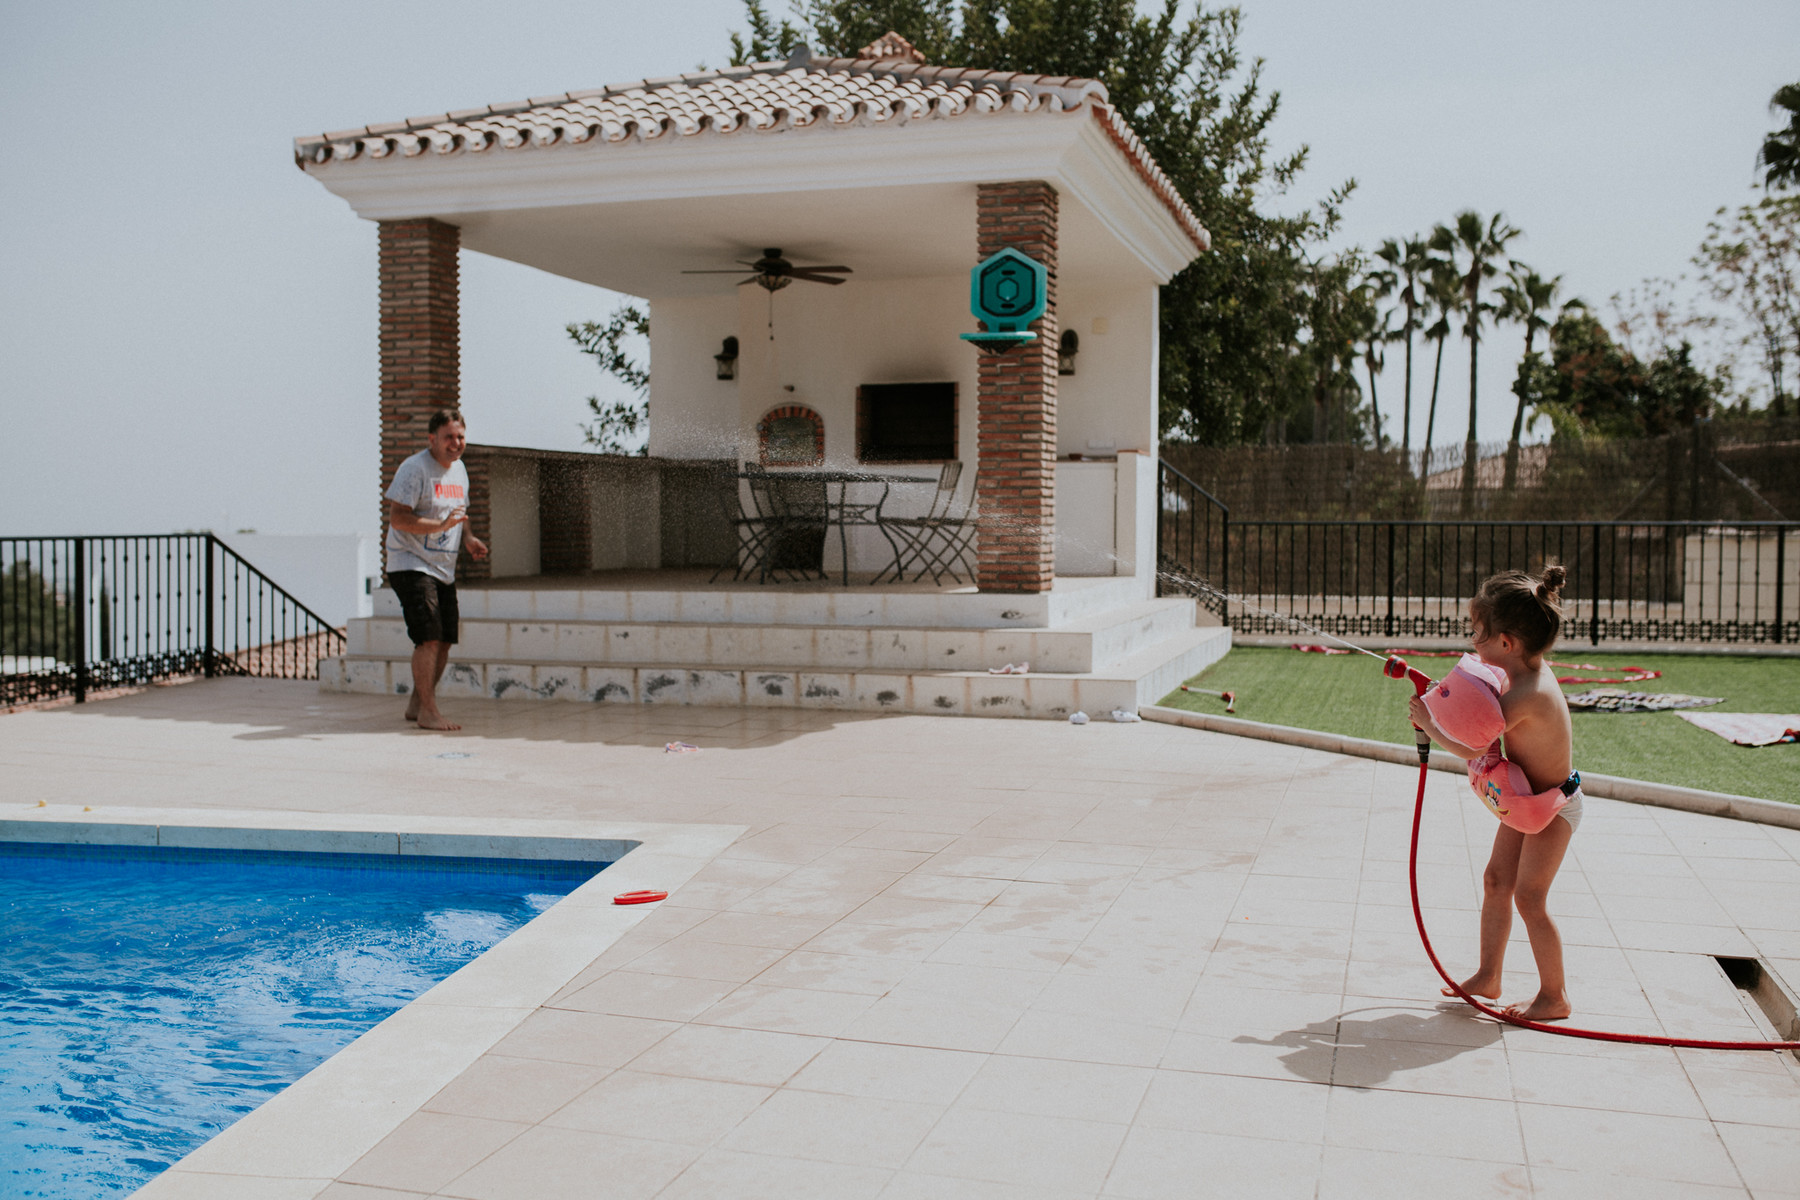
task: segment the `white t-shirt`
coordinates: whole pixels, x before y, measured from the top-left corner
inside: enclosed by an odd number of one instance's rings
[[[408,506],[416,515],[429,520],[442,520],[457,508],[468,505],[468,474],[460,459],[445,468],[425,449],[404,460],[385,494],[387,499]],[[386,539],[387,571],[422,571],[446,583],[454,583],[456,563],[464,527],[459,524],[445,531],[429,535],[406,533],[390,525]]]

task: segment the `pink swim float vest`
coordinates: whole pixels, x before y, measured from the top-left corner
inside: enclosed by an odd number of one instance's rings
[[[1447,677],[1427,690],[1423,698],[1433,720],[1446,735],[1465,746],[1487,746],[1486,752],[1468,763],[1469,780],[1476,797],[1504,824],[1528,835],[1543,831],[1568,802],[1568,796],[1580,787],[1577,773],[1561,786],[1533,794],[1524,772],[1502,754],[1499,738],[1506,727],[1499,697],[1510,683],[1504,674],[1467,653]]]

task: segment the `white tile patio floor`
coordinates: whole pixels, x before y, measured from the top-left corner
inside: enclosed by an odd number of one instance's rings
[[[804,712],[454,703],[466,732],[446,739],[409,730],[394,699],[320,694],[309,684],[226,680],[0,719],[0,817],[43,799],[53,804],[599,818],[746,825],[748,833],[334,1183],[292,1192],[336,1200],[682,1198],[1077,1200],[1086,1197],[1800,1197],[1800,1065],[1790,1056],[1611,1046],[1498,1027],[1439,1001],[1407,909],[1405,854],[1414,772],[1398,767],[1177,727]],[[1766,1037],[1708,955],[1755,955],[1800,984],[1800,832],[1594,799],[1554,893],[1580,1022],[1607,1028],[1725,1038]],[[1432,775],[1420,878],[1437,947],[1452,968],[1472,963],[1478,880],[1493,825],[1455,777]],[[1523,941],[1512,949],[1508,998],[1528,995],[1535,979]],[[699,755],[664,755],[676,737],[702,745]]]

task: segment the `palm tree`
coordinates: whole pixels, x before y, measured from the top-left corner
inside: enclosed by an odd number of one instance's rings
[[[1399,287],[1399,300],[1405,314],[1397,336],[1405,341],[1405,356],[1402,447],[1403,454],[1410,454],[1413,335],[1420,324],[1420,315],[1428,306],[1428,301],[1421,293],[1420,284],[1428,275],[1432,261],[1429,245],[1425,239],[1414,237],[1398,243],[1389,238],[1376,252],[1376,257],[1388,264],[1387,268],[1376,273],[1385,283]]]
[[[1368,280],[1353,293],[1357,337],[1362,343],[1362,358],[1368,375],[1371,416],[1377,451],[1385,449],[1377,390],[1377,377],[1385,365],[1385,345],[1397,338],[1391,322],[1394,310],[1383,310],[1378,301],[1385,293],[1380,279],[1386,272],[1372,272]]]
[[[1534,340],[1538,332],[1548,328],[1550,323],[1545,315],[1551,308],[1560,289],[1562,275],[1546,279],[1516,260],[1510,265],[1507,282],[1498,289],[1499,300],[1498,319],[1523,324],[1525,331],[1525,351],[1514,387],[1518,399],[1506,454],[1504,486],[1509,494],[1515,487],[1523,414],[1527,398],[1526,378],[1532,364]]]
[[[1308,361],[1313,410],[1313,442],[1329,442],[1342,435],[1345,425],[1344,400],[1347,387],[1354,387],[1353,370],[1357,357],[1358,320],[1352,284],[1361,266],[1355,251],[1306,261],[1301,269],[1302,289],[1300,295],[1305,306],[1307,338],[1304,353]]]
[[[1436,313],[1436,320],[1423,331],[1425,337],[1436,342],[1435,361],[1423,450],[1425,456],[1421,469],[1421,478],[1429,474],[1437,403],[1439,394],[1444,346],[1451,331],[1450,319],[1456,309],[1460,292],[1459,281],[1452,263],[1447,260],[1432,258],[1427,269],[1422,308],[1427,314]]]
[[[1482,299],[1483,283],[1496,275],[1507,244],[1520,235],[1520,230],[1506,223],[1503,214],[1496,213],[1485,225],[1477,211],[1465,210],[1456,215],[1453,227],[1437,226],[1432,235],[1433,248],[1467,259],[1459,269],[1462,290],[1461,305],[1465,334],[1470,344],[1469,420],[1466,436],[1462,483],[1462,514],[1467,517],[1472,511],[1476,472],[1478,397],[1478,359],[1482,318],[1494,308]]]
[[[1770,111],[1778,117],[1785,115],[1788,123],[1785,128],[1779,128],[1766,136],[1758,157],[1759,164],[1764,170],[1764,185],[1766,189],[1800,186],[1800,83],[1792,83],[1779,88],[1770,99]]]

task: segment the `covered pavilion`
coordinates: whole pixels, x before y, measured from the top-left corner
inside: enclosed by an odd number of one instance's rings
[[[645,299],[652,317],[649,458],[635,463],[487,447],[471,452],[472,525],[495,548],[491,564],[465,564],[467,580],[490,575],[533,598],[492,612],[495,620],[596,611],[616,618],[633,606],[538,598],[542,591],[654,592],[652,622],[675,621],[698,567],[731,558],[737,547],[703,491],[716,476],[693,468],[786,463],[848,473],[906,467],[927,482],[948,462],[964,463],[958,510],[970,513],[973,588],[935,588],[930,628],[1043,630],[1076,617],[1179,604],[1188,617],[1155,627],[1172,669],[1196,669],[1191,601],[1156,601],[1158,288],[1208,247],[1208,235],[1095,80],[934,66],[892,34],[850,58],[816,58],[802,45],[785,60],[609,86],[296,139],[297,165],[380,229],[381,483],[421,443],[430,411],[458,403],[479,423],[482,398],[460,395],[457,253],[474,250]],[[1001,354],[971,347],[970,269],[1008,247],[1046,269],[1046,305],[1024,346]],[[866,586],[894,557],[879,528],[864,526],[828,539],[822,567],[867,593],[909,593]],[[395,614],[382,605],[335,680],[344,686],[403,687],[381,635]],[[750,288],[733,268],[775,249],[793,266],[842,265],[837,287],[792,277]],[[770,428],[803,422],[814,432],[810,459],[770,459]],[[891,492],[889,512],[924,511],[928,488],[867,484],[867,506]],[[945,431],[930,448],[879,440],[898,423],[939,421]],[[884,598],[846,605],[864,625],[922,625],[917,616],[868,619]],[[471,688],[497,695],[485,665]],[[1059,584],[1083,591],[1081,603],[1056,598]],[[758,661],[760,667],[835,665]]]

